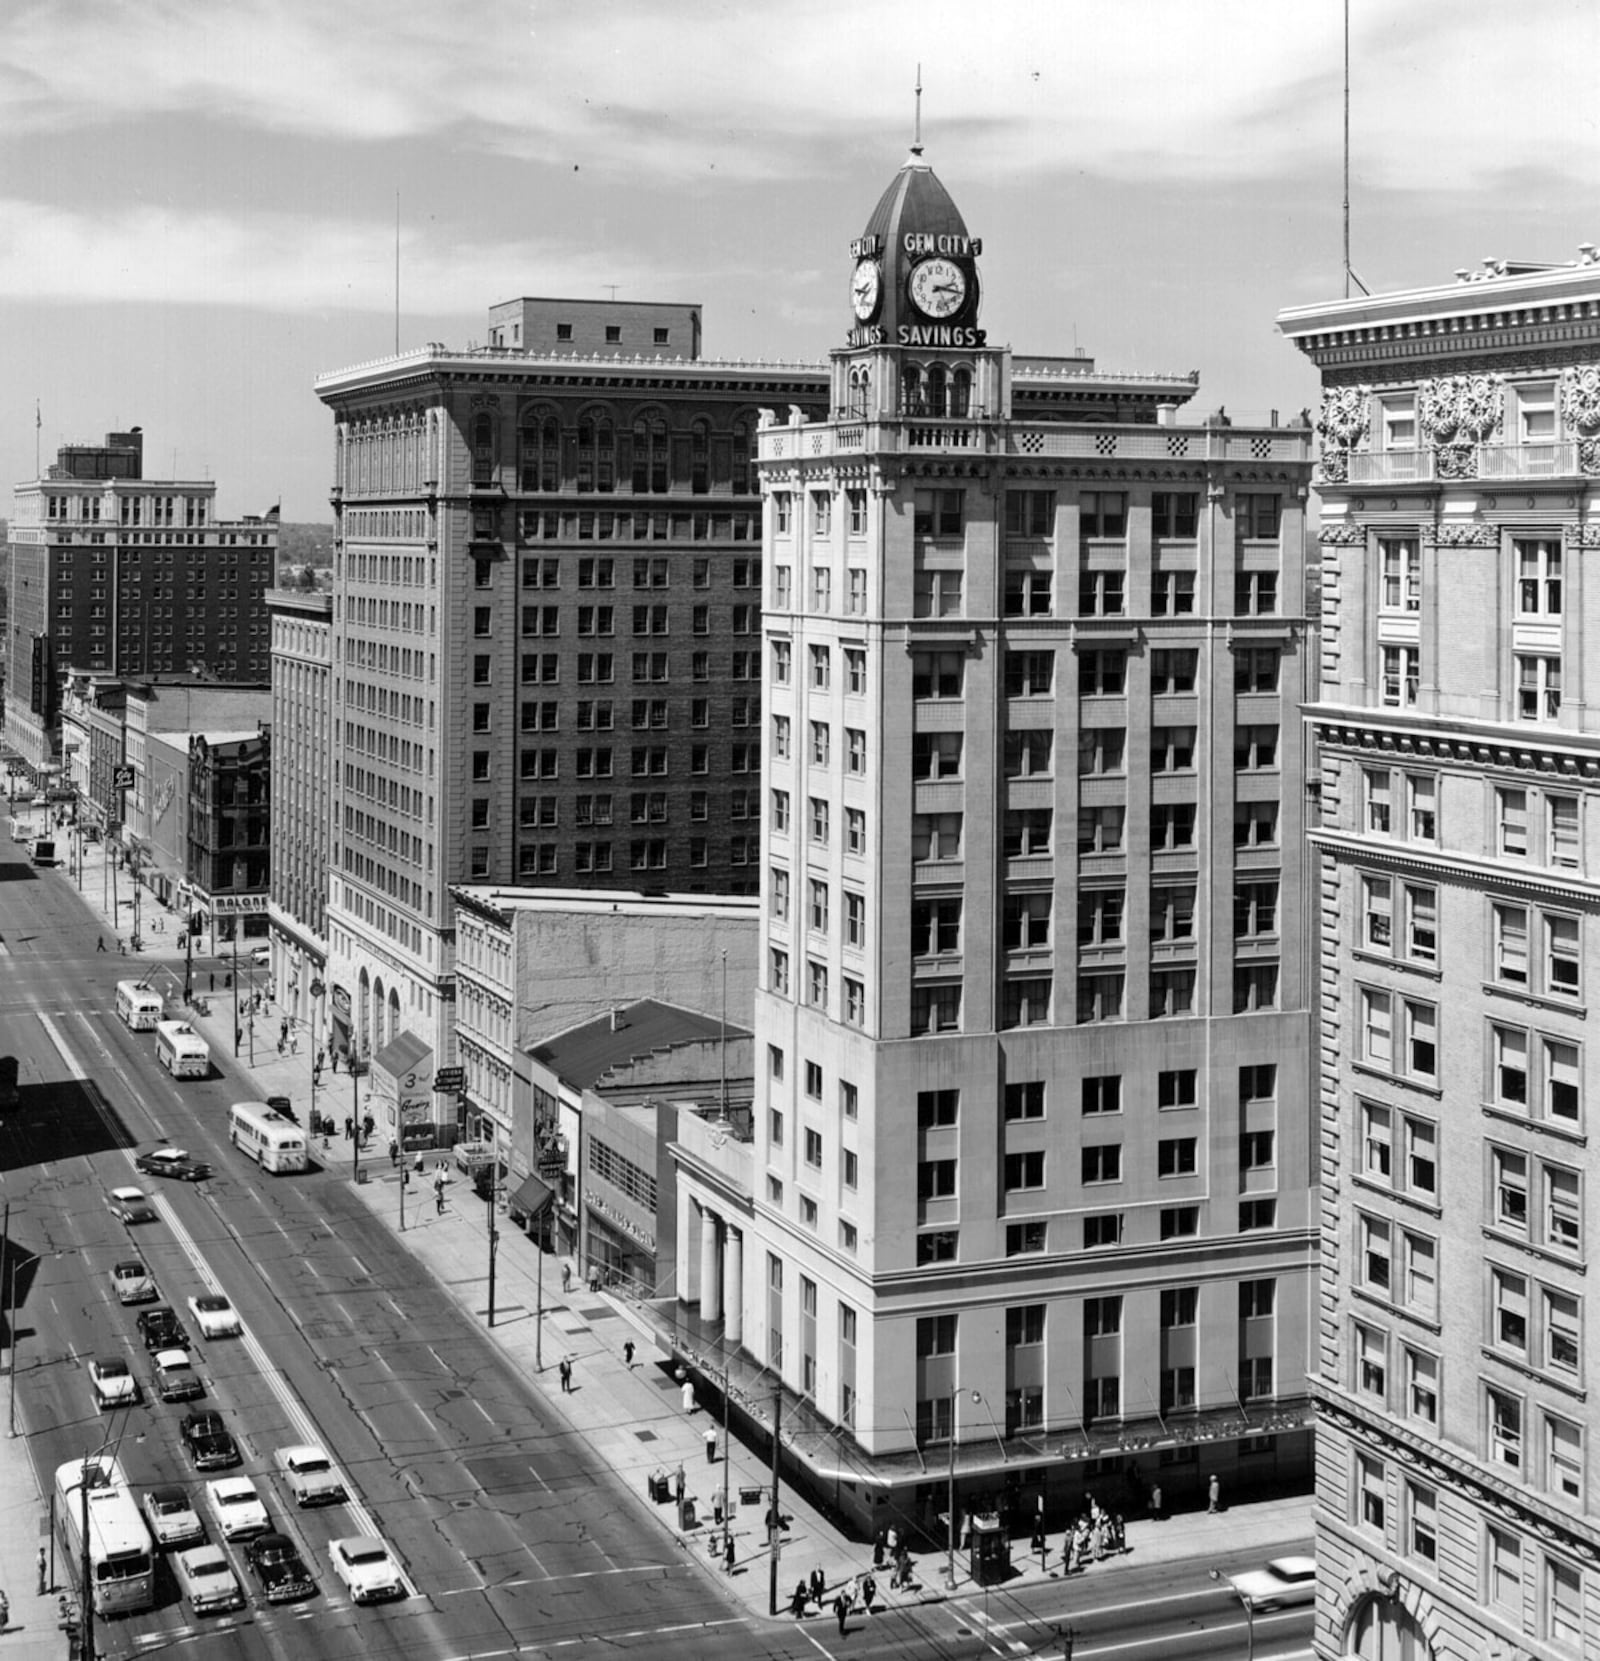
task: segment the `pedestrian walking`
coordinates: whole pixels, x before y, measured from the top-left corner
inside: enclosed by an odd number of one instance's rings
[[[631,1369],[634,1357],[635,1347],[633,1340],[629,1339],[624,1341],[623,1350],[625,1365]]]
[[[686,1379],[682,1385],[680,1395],[682,1410],[686,1413],[692,1415],[696,1410],[695,1392],[692,1382]]]
[[[727,1571],[731,1574],[735,1568],[736,1560],[735,1542],[731,1529],[724,1532],[724,1564]]]
[[[803,1618],[806,1612],[806,1606],[808,1597],[807,1586],[805,1580],[799,1580],[796,1585],[790,1604],[791,1613],[797,1618]]]
[[[47,1554],[45,1546],[41,1544],[37,1551],[38,1585],[39,1594],[44,1595],[51,1589],[48,1583],[47,1560]]]
[[[572,1267],[570,1262],[562,1262],[562,1290],[564,1294],[569,1293],[572,1279]]]
[[[813,1568],[810,1578],[810,1588],[812,1600],[816,1602],[820,1608],[824,1604],[826,1589],[826,1577],[821,1567]]]
[[[354,1136],[354,1122],[352,1116],[346,1115],[344,1122],[344,1132],[345,1140],[353,1140]]]
[[[703,1436],[708,1464],[716,1464],[718,1435],[714,1425],[709,1425],[705,1431]]]
[[[97,952],[104,953],[106,950],[103,934],[97,938]]]
[[[1220,1479],[1214,1474],[1210,1480],[1208,1490],[1208,1514],[1217,1514],[1221,1511],[1220,1488]]]
[[[563,1357],[559,1364],[559,1373],[562,1393],[570,1393],[572,1370],[569,1358]]]
[[[285,1039],[281,1034],[277,1041],[277,1053],[281,1056],[284,1054],[286,1045]]]
[[[841,1637],[845,1634],[847,1617],[849,1612],[849,1603],[842,1592],[835,1597],[833,1605],[837,1618],[839,1633]]]
[[[363,1141],[370,1140],[375,1128],[375,1121],[370,1113],[363,1115],[362,1125]]]
[[[1121,1554],[1125,1549],[1125,1527],[1122,1513],[1116,1513],[1111,1520],[1110,1529],[1110,1543],[1112,1551],[1117,1554]]]
[[[877,1585],[875,1576],[869,1571],[861,1581],[863,1607],[870,1615],[876,1597]]]
[[[445,1189],[443,1177],[436,1177],[434,1186],[436,1201],[436,1215],[442,1215],[445,1208]]]
[[[10,1624],[9,1598],[4,1591],[0,1591],[0,1631],[8,1630]]]
[[[873,1551],[873,1565],[874,1569],[883,1567],[886,1541],[884,1528],[880,1527],[875,1533]]]
[[[419,1150],[414,1157],[413,1166],[415,1173],[419,1178],[424,1174],[425,1168],[425,1161],[423,1153]]]
[[[338,1070],[338,1051],[330,1046],[328,1052],[328,1064],[331,1073],[337,1074]]]
[[[894,1584],[902,1588],[909,1587],[911,1580],[911,1561],[908,1549],[902,1544],[899,1549],[896,1561],[896,1578]]]
[[[675,1500],[681,1505],[685,1495],[686,1487],[686,1477],[684,1468],[680,1462],[674,1473]]]
[[[119,936],[118,941],[118,951],[119,955],[127,956],[127,953],[125,944]]]
[[[1163,1513],[1163,1496],[1160,1484],[1153,1484],[1150,1491],[1148,1504],[1149,1514],[1152,1520],[1161,1520]]]
[[[391,1138],[388,1147],[388,1152],[392,1168],[397,1167],[399,1162],[398,1157],[399,1150],[397,1142]]]

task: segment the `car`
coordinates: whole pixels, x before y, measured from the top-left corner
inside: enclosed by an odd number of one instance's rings
[[[194,1370],[188,1350],[180,1348],[169,1348],[154,1352],[152,1359],[152,1386],[157,1397],[164,1402],[179,1402],[203,1397],[205,1393],[204,1383]]]
[[[242,1327],[240,1317],[228,1299],[221,1294],[211,1293],[191,1297],[186,1301],[204,1339],[241,1335]]]
[[[138,1156],[135,1161],[136,1168],[145,1174],[192,1182],[207,1180],[213,1173],[212,1167],[204,1161],[194,1159],[187,1150],[171,1147],[162,1147]]]
[[[244,1555],[247,1564],[261,1585],[264,1596],[269,1603],[287,1602],[313,1595],[317,1588],[293,1540],[279,1532],[268,1532],[258,1536],[246,1546]]]
[[[253,1482],[249,1477],[238,1476],[210,1480],[206,1485],[207,1502],[224,1540],[248,1539],[268,1531],[269,1523],[267,1513]]]
[[[108,1208],[119,1220],[128,1225],[156,1221],[159,1215],[142,1190],[129,1186],[118,1186],[107,1193],[105,1202]]]
[[[1251,1609],[1278,1608],[1315,1602],[1316,1561],[1310,1556],[1286,1556],[1269,1560],[1263,1568],[1226,1577],[1229,1585],[1241,1602]]]
[[[243,1607],[246,1601],[243,1590],[225,1554],[215,1545],[203,1545],[176,1554],[172,1561],[179,1588],[194,1614],[222,1613]]]
[[[241,1463],[241,1455],[234,1437],[227,1429],[219,1413],[209,1410],[197,1410],[186,1414],[180,1424],[180,1435],[193,1466],[201,1470],[227,1468]]]
[[[164,1547],[189,1545],[205,1541],[205,1529],[185,1490],[178,1485],[163,1485],[147,1490],[140,1504],[157,1545]]]
[[[187,1348],[188,1336],[174,1309],[167,1305],[159,1305],[152,1309],[141,1312],[137,1320],[137,1328],[147,1352],[169,1348]]]
[[[114,1291],[120,1303],[130,1305],[152,1300],[158,1296],[157,1286],[146,1265],[138,1259],[124,1259],[113,1264],[110,1275]]]
[[[256,967],[269,967],[271,963],[271,946],[266,944],[260,944],[253,947],[250,951],[249,956],[251,964]]]
[[[89,1378],[98,1410],[103,1411],[135,1405],[140,1399],[139,1385],[126,1360],[120,1357],[109,1357],[91,1360],[88,1365]]]
[[[408,1592],[404,1577],[384,1541],[376,1536],[358,1535],[333,1539],[327,1547],[332,1570],[345,1586],[353,1602],[360,1604],[391,1598],[405,1598]]]
[[[319,1505],[344,1503],[349,1495],[340,1475],[322,1448],[311,1443],[276,1449],[274,1460],[297,1506],[303,1508]]]

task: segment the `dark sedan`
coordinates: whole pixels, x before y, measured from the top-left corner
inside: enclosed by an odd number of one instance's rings
[[[196,1182],[206,1180],[213,1174],[211,1166],[203,1161],[195,1159],[185,1150],[172,1147],[162,1147],[138,1156],[135,1161],[137,1169],[143,1173],[183,1181]]]
[[[137,1321],[137,1328],[145,1348],[149,1352],[164,1349],[187,1349],[189,1341],[186,1330],[171,1306],[160,1305],[139,1314]]]
[[[241,1464],[241,1455],[234,1438],[226,1429],[220,1414],[210,1409],[187,1413],[181,1421],[180,1434],[192,1464],[198,1470],[222,1469]]]
[[[268,1603],[288,1602],[309,1596],[315,1592],[316,1586],[294,1542],[287,1535],[269,1531],[248,1543],[244,1553],[248,1566],[259,1582]]]

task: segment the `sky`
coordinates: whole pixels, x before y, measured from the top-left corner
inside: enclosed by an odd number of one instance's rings
[[[1281,308],[1343,296],[1344,5],[1329,0],[809,0],[787,7],[722,0],[482,0],[463,8],[389,0],[8,0],[0,44],[0,464],[10,481],[32,480],[60,446],[141,425],[149,477],[215,478],[220,512],[331,520],[332,418],[313,390],[317,375],[388,355],[399,346],[481,344],[491,304],[521,295],[699,302],[707,357],[821,362],[849,328],[849,246],[908,153],[920,64],[924,153],[983,245],[984,322],[990,341],[1030,353],[1088,352],[1103,370],[1201,374],[1193,415],[1223,406],[1242,421],[1316,404],[1316,376],[1273,326]],[[1600,10],[1591,0],[1522,0],[1513,8],[1448,0],[1350,0],[1350,265],[1370,291],[1431,286],[1490,256],[1562,262],[1600,235],[1600,126],[1581,66],[1598,61]]]

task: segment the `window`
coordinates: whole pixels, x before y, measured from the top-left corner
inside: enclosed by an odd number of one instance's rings
[[[1237,570],[1235,577],[1235,616],[1275,615],[1278,609],[1278,572],[1274,569],[1246,569]]]
[[[1528,1354],[1528,1284],[1523,1276],[1491,1266],[1490,1271],[1491,1344],[1523,1358]]]
[[[952,1159],[921,1160],[918,1164],[918,1198],[923,1201],[952,1197],[956,1191],[956,1161]]]
[[[913,859],[919,862],[944,862],[960,860],[961,850],[963,815],[957,813],[914,814],[912,823],[913,837],[912,847]]]
[[[1028,568],[1008,569],[1005,575],[1004,612],[1005,616],[1049,616],[1052,606],[1053,579],[1051,571]]]
[[[1193,939],[1196,898],[1196,890],[1193,884],[1171,885],[1164,884],[1152,886],[1150,902],[1150,928],[1152,942],[1173,942]]]
[[[1127,493],[1110,491],[1083,491],[1079,497],[1079,534],[1081,539],[1099,538],[1120,539],[1126,535]]]
[[[962,613],[963,595],[963,574],[958,569],[917,569],[914,575],[913,615],[920,617],[937,617],[958,616]]]
[[[847,807],[845,811],[846,825],[845,851],[852,854],[863,854],[866,848],[866,819],[865,810]]]
[[[1122,1144],[1110,1144],[1088,1145],[1081,1149],[1081,1181],[1085,1184],[1121,1182]]]
[[[1540,1604],[1540,1632],[1549,1642],[1578,1652],[1583,1642],[1583,1577],[1578,1568],[1548,1556],[1543,1559],[1543,1569]]]
[[[845,648],[844,653],[847,675],[847,691],[853,695],[863,694],[866,690],[866,651],[856,648]]]
[[[1277,932],[1279,885],[1276,879],[1257,881],[1237,881],[1234,892],[1234,935],[1237,940],[1275,936]]]
[[[1047,537],[1053,534],[1055,507],[1055,492],[1047,490],[1008,490],[1005,499],[1005,534],[1011,537]]]
[[[1188,1176],[1195,1174],[1197,1167],[1197,1139],[1192,1137],[1161,1139],[1158,1143],[1158,1176],[1164,1178]]]
[[[1540,1164],[1541,1201],[1539,1239],[1549,1249],[1577,1256],[1582,1256],[1582,1239],[1579,1173],[1559,1166]]]
[[[1387,538],[1379,540],[1380,580],[1380,609],[1392,612],[1416,612],[1420,610],[1421,568],[1417,540],[1410,538],[1400,539]]]
[[[1195,1107],[1197,1103],[1197,1069],[1162,1070],[1158,1075],[1158,1109],[1169,1110]]]
[[[1121,616],[1125,609],[1125,572],[1121,569],[1088,568],[1080,572],[1078,609],[1080,614],[1088,616]]]
[[[1194,847],[1197,808],[1195,802],[1158,802],[1152,804],[1150,815],[1150,845],[1153,852]],[[1080,822],[1084,810],[1080,808]]]
[[[1191,726],[1179,727],[1154,727],[1151,732],[1151,770],[1156,773],[1193,770],[1196,729]]]
[[[1047,1226],[1044,1220],[1037,1219],[1007,1224],[1005,1235],[1005,1252],[1008,1257],[1044,1253],[1047,1248]]]
[[[791,529],[792,496],[787,492],[775,492],[772,498],[775,533],[782,535],[789,534]]]
[[[1241,1174],[1270,1169],[1275,1165],[1275,1132],[1271,1130],[1252,1130],[1241,1133],[1239,1141],[1239,1165]]]
[[[1006,809],[1002,827],[1002,855],[1008,859],[1050,857],[1053,851],[1052,842],[1053,810],[1046,808]]]
[[[1078,771],[1084,775],[1121,774],[1124,770],[1125,732],[1120,728],[1080,728],[1078,736]],[[1043,767],[1018,766],[1014,772],[1048,771],[1052,735],[1048,730],[1032,729],[1007,735],[1008,772],[1014,742],[1018,753],[1025,759],[1042,751],[1046,763]]]
[[[1198,653],[1192,649],[1168,649],[1155,649],[1151,654],[1151,691],[1156,695],[1187,693],[1194,691]]]
[[[1358,1524],[1382,1534],[1384,1525],[1385,1497],[1385,1471],[1382,1462],[1366,1454],[1357,1454],[1356,1459],[1357,1470],[1355,1488]]]
[[[1279,728],[1275,725],[1244,725],[1235,730],[1234,759],[1236,768],[1243,770],[1265,770],[1278,766]]]
[[[1437,960],[1437,895],[1430,885],[1400,884],[1401,917],[1398,932],[1394,924],[1395,884],[1387,877],[1362,876],[1361,881],[1362,943],[1366,949],[1400,960],[1432,966]]]
[[[1006,1084],[1004,1092],[1004,1117],[1008,1122],[1043,1118],[1045,1109],[1045,1086],[1041,1080]]]
[[[960,699],[963,691],[964,658],[960,652],[917,652],[912,654],[913,696],[919,699]]]
[[[787,952],[775,947],[769,951],[769,975],[770,989],[775,993],[786,996],[789,991],[789,958]]]
[[[1126,652],[1118,649],[1082,650],[1079,655],[1079,697],[1124,695],[1126,685]]]
[[[1085,1249],[1098,1249],[1117,1245],[1121,1243],[1123,1219],[1122,1212],[1088,1215],[1083,1218],[1083,1244]]]
[[[1171,1018],[1193,1013],[1197,975],[1193,964],[1151,969],[1150,979],[1149,1015],[1152,1019]]]
[[[829,840],[830,824],[830,807],[828,802],[821,798],[808,798],[810,841],[819,846],[826,846]]]
[[[1081,1025],[1121,1019],[1125,977],[1121,972],[1103,973],[1080,973],[1078,978],[1077,1019]]]
[[[1545,997],[1576,1001],[1581,992],[1579,919],[1517,905],[1494,903],[1491,910],[1492,977],[1502,984],[1525,989]],[[1530,940],[1539,942],[1539,956],[1530,962]]]
[[[1436,1011],[1433,1005],[1369,988],[1359,989],[1361,1021],[1361,1059],[1374,1068],[1430,1084],[1436,1081]],[[1398,1036],[1394,1027],[1398,1016]]]
[[[1004,983],[1000,1024],[1005,1029],[1050,1023],[1052,983],[1050,976],[1012,977]]]
[[[961,948],[962,902],[959,897],[951,896],[944,898],[914,901],[912,908],[912,956],[919,957],[956,954]]]
[[[1081,887],[1079,891],[1077,937],[1079,947],[1095,947],[1121,944],[1124,938],[1123,925],[1126,892],[1120,888],[1113,889]],[[1009,922],[1013,905],[1022,906],[1031,901],[1043,903],[1035,909],[1044,918],[1045,928],[1039,939],[1030,939],[1027,944],[1048,944],[1049,895],[1009,897],[1006,903],[1006,915]]]
[[[1276,1199],[1269,1197],[1241,1199],[1239,1203],[1239,1232],[1270,1230],[1276,1225]]]
[[[1162,1208],[1159,1215],[1158,1237],[1162,1240],[1194,1237],[1198,1234],[1199,1206],[1188,1205]]]
[[[958,489],[917,489],[914,493],[914,536],[957,537],[963,535],[963,513],[964,493]]]
[[[1380,703],[1387,707],[1412,707],[1417,704],[1420,679],[1420,648],[1411,646],[1382,645],[1381,653]]]
[[[1195,590],[1196,572],[1188,569],[1173,569],[1157,566],[1152,573],[1151,608],[1153,616],[1173,616],[1193,614],[1195,607]]]
[[[1574,1378],[1578,1376],[1580,1364],[1579,1302],[1574,1296],[1549,1288],[1543,1288],[1541,1294],[1541,1326],[1543,1337],[1543,1362],[1548,1369]]]
[[[1152,536],[1158,539],[1193,540],[1197,534],[1198,512],[1198,494],[1194,492],[1155,492],[1152,496]]]
[[[1043,1150],[1006,1154],[1004,1161],[1004,1185],[1007,1191],[1029,1190],[1043,1188],[1045,1179]]]
[[[1487,1386],[1485,1392],[1487,1456],[1491,1463],[1513,1470],[1521,1470],[1523,1462],[1523,1405],[1520,1398],[1494,1386]]]
[[[1514,390],[1517,413],[1517,439],[1523,445],[1552,443],[1557,435],[1556,396],[1554,383],[1546,383],[1518,386]]]
[[[1240,647],[1235,649],[1234,659],[1235,663],[1234,683],[1236,693],[1275,693],[1278,689],[1281,652],[1276,647]]]
[[[1488,1601],[1497,1608],[1514,1612],[1520,1624],[1522,1606],[1520,1541],[1515,1535],[1493,1525],[1486,1525],[1485,1554],[1485,1581]]]
[[[920,1265],[952,1261],[957,1257],[958,1230],[940,1230],[917,1234],[916,1240],[916,1261]]]
[[[1581,1501],[1583,1496],[1583,1455],[1581,1426],[1546,1411],[1543,1415],[1544,1470],[1543,1485],[1547,1492],[1569,1499]]]
[[[864,730],[850,728],[846,728],[847,747],[846,756],[846,770],[849,775],[864,776],[867,770],[866,734]]]
[[[1258,847],[1275,846],[1278,841],[1278,818],[1279,804],[1274,801],[1246,801],[1234,803],[1234,846],[1239,849]],[[1189,811],[1192,819],[1193,806]]]
[[[1516,611],[1519,616],[1558,617],[1562,614],[1562,549],[1558,539],[1517,539],[1514,544],[1516,567]]]
[[[951,1088],[919,1091],[917,1095],[917,1120],[919,1130],[952,1127],[957,1123],[960,1090]]]
[[[1431,1488],[1407,1478],[1404,1485],[1406,1535],[1405,1548],[1408,1554],[1431,1563],[1437,1561],[1438,1547],[1437,1493]]]
[[[1515,658],[1516,682],[1516,714],[1518,719],[1533,722],[1554,722],[1559,719],[1561,699],[1561,662],[1558,656],[1517,654]]]
[[[1055,655],[1053,651],[1008,651],[1005,655],[1005,695],[1010,698],[1048,696],[1053,690]]]
[[[1237,498],[1238,521],[1241,535],[1249,540],[1275,539],[1280,535],[1281,515],[1281,497],[1275,494],[1245,494]]]

